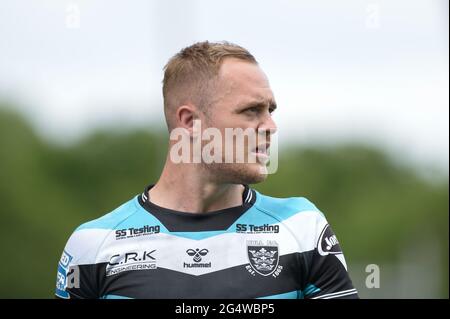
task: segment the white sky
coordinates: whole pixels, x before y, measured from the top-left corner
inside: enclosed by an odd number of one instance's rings
[[[297,141],[304,144],[317,142],[332,143],[349,140],[366,141],[384,146],[403,158],[422,165],[435,165],[448,171],[449,117],[448,0],[337,1],[333,0],[231,1],[181,0],[177,1],[117,0],[2,0],[0,7],[0,97],[17,102],[43,134],[59,140],[72,140],[100,126],[150,126],[163,120],[161,90],[162,68],[168,59],[183,47],[201,40],[227,40],[244,46],[254,54],[270,79],[279,107],[275,115],[282,141]]]

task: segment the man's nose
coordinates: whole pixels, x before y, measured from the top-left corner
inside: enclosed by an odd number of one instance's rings
[[[277,129],[277,126],[271,114],[270,113],[266,115],[263,120],[259,127],[259,130],[264,131],[265,131],[269,134],[273,134],[276,133]]]

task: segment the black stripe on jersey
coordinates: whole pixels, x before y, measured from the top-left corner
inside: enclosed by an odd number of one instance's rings
[[[288,254],[280,257],[279,264],[284,267],[276,278],[272,276],[251,275],[247,269],[245,264],[197,276],[163,268],[159,268],[152,270],[140,270],[123,272],[116,275],[105,277],[106,263],[80,266],[87,272],[94,272],[98,274],[100,289],[99,297],[107,295],[117,295],[131,298],[148,299],[157,299],[166,298],[170,299],[179,298],[187,299],[198,298],[204,299],[211,298],[235,298],[242,299],[255,298],[273,295],[299,290],[303,287],[306,279],[306,271],[302,271],[313,251]]]
[[[139,204],[146,210],[153,215],[171,232],[187,232],[210,231],[218,231],[227,229],[255,203],[256,199],[256,193],[246,185],[243,194],[243,205],[233,207],[220,210],[198,214],[176,211],[161,207],[153,203],[149,200],[147,195],[149,190],[153,185],[147,186],[142,195],[138,197]]]
[[[309,270],[310,274],[309,282],[308,283],[320,288],[321,290],[305,297],[314,299],[325,298],[340,298],[344,299],[353,298],[359,298],[356,289],[353,293],[354,287],[350,278],[344,266],[335,254],[329,254],[324,256],[320,255],[316,249],[312,255],[311,266]],[[341,295],[340,292],[346,292]]]

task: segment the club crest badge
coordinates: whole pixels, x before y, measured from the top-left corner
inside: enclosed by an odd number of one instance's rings
[[[249,266],[246,267],[248,271],[254,275],[256,273],[260,275],[265,276],[276,275],[273,277],[277,277],[283,266],[279,266],[279,250],[277,242],[273,241],[247,241],[247,254],[249,262]]]

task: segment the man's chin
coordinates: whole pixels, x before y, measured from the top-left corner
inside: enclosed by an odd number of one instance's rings
[[[242,167],[243,168],[238,170],[239,174],[238,178],[240,179],[240,183],[245,184],[255,184],[260,183],[266,180],[267,176],[267,170],[266,166],[259,164],[247,164]]]
[[[267,177],[267,168],[263,165],[258,163],[244,164],[222,164],[219,166],[215,166],[211,173],[216,179],[226,183],[241,184],[256,184],[264,181]]]
[[[245,184],[257,184],[262,182],[266,180],[267,179],[267,175],[260,174],[256,177],[248,180]]]

